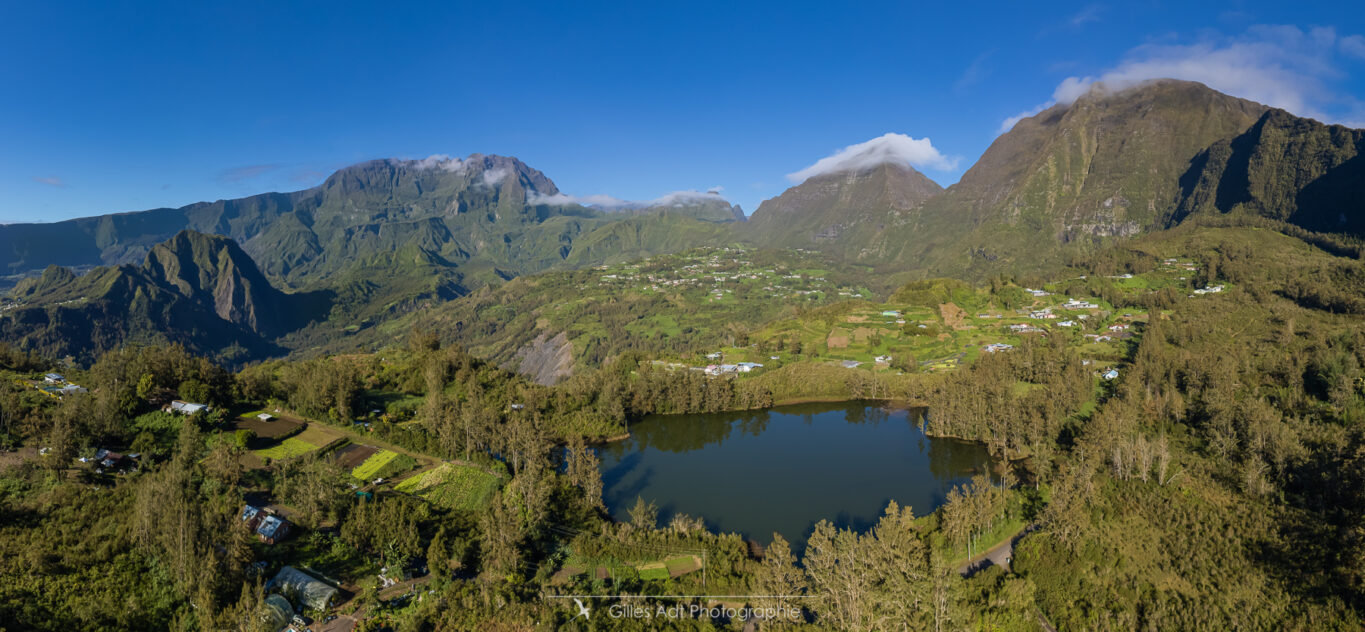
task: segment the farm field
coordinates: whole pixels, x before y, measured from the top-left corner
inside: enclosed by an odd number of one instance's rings
[[[413,476],[399,483],[394,489],[424,498],[433,504],[444,508],[474,511],[483,509],[501,484],[501,478],[473,465],[443,463],[432,469]]]
[[[362,481],[369,481],[375,479],[392,477],[409,470],[416,466],[417,462],[412,457],[389,450],[383,449],[372,454],[350,472],[353,477]]]
[[[273,439],[290,434],[305,423],[290,419],[277,418],[271,421],[263,421],[255,417],[256,412],[236,418],[232,424],[232,430],[251,430],[258,439]]]
[[[316,451],[320,446],[295,437],[290,437],[273,446],[253,451],[257,457],[278,460],[293,458]]]

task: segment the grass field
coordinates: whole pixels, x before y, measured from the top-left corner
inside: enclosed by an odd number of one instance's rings
[[[435,468],[407,479],[397,485],[397,490],[423,497],[433,504],[444,508],[476,511],[485,507],[502,482],[500,477],[484,471],[474,466],[443,463]]]
[[[320,446],[308,442],[295,437],[286,439],[277,445],[252,452],[259,457],[275,460],[294,458],[317,450]]]
[[[668,570],[663,562],[656,562],[636,566],[640,579],[645,580],[655,580],[668,579],[670,576]]]
[[[377,477],[382,470],[401,455],[397,453],[389,450],[380,450],[368,458],[358,466],[353,469],[351,473],[353,477],[367,481]]]

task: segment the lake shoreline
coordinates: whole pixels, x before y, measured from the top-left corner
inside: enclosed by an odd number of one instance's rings
[[[752,410],[650,416],[631,425],[631,441],[597,446],[603,474],[604,498],[614,521],[626,520],[625,511],[641,498],[657,504],[665,521],[678,514],[702,517],[712,533],[737,533],[762,544],[773,531],[785,534],[790,542],[803,541],[818,520],[832,520],[840,526],[861,529],[871,527],[890,499],[928,511],[942,503],[949,490],[994,466],[982,443],[925,435],[920,416],[924,409],[907,400],[841,399]],[[830,459],[791,458],[795,455],[818,453]]]

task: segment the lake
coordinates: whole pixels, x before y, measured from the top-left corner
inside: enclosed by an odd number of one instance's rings
[[[598,447],[603,472],[604,500],[615,519],[625,521],[638,496],[659,505],[661,526],[677,512],[704,518],[708,527],[719,532],[735,532],[766,544],[777,531],[800,549],[817,521],[827,519],[839,526],[864,530],[876,522],[890,500],[913,507],[916,515],[928,514],[941,504],[952,487],[989,468],[990,458],[982,445],[925,436],[919,425],[922,410],[890,410],[864,403],[800,405],[736,413],[653,416],[631,426],[629,439]]]

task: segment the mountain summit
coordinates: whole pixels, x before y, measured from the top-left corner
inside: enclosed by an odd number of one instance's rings
[[[760,205],[744,228],[745,234],[765,245],[788,247],[818,247],[835,250],[847,255],[859,255],[877,233],[904,222],[928,200],[944,192],[940,186],[912,167],[887,162],[858,169],[815,175]]]

